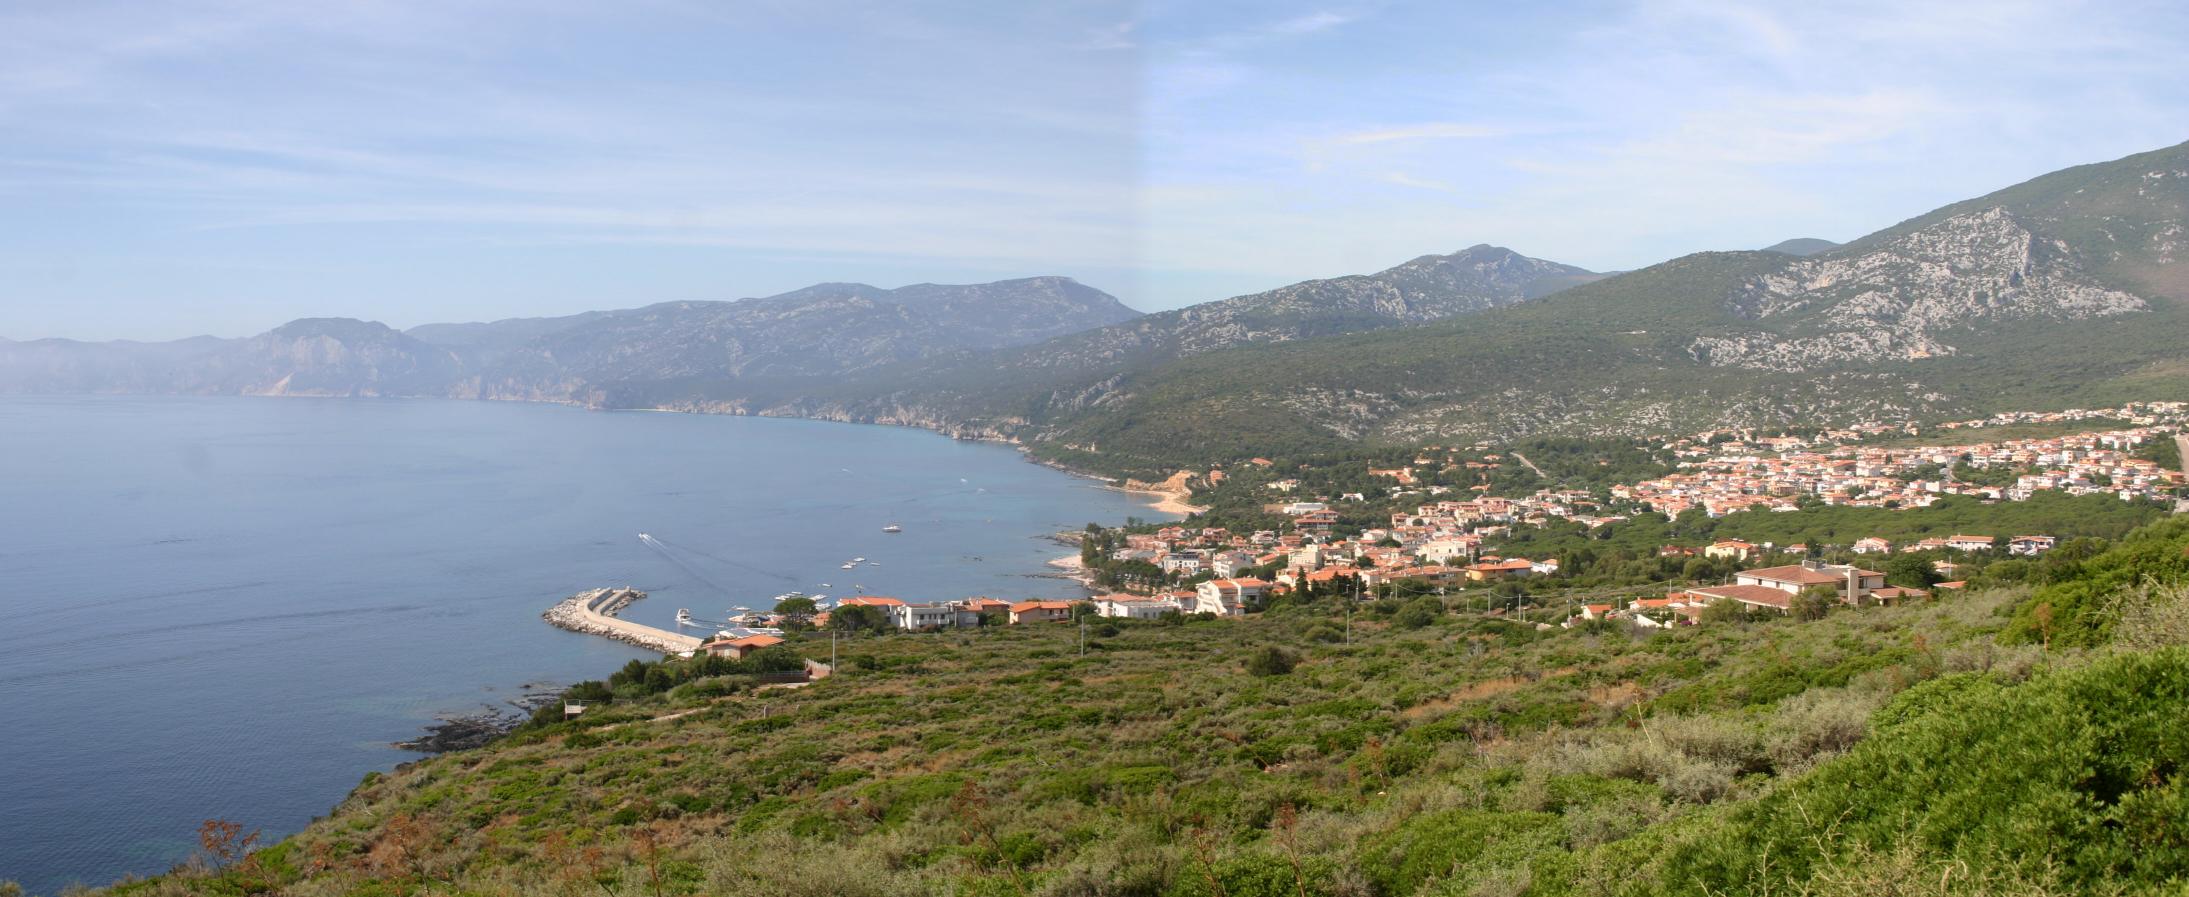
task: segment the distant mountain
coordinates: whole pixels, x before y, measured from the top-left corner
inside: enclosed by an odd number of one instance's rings
[[[1421,325],[1534,300],[1604,276],[1580,268],[1532,258],[1499,247],[1479,245],[1452,254],[1423,256],[1377,273],[1307,281],[1272,290],[1149,315],[1024,346],[991,351],[944,352],[847,376],[801,377],[794,371],[770,371],[773,377],[660,379],[652,382],[602,375],[592,399],[600,405],[794,416],[926,426],[959,435],[1014,438],[1040,426],[1037,422],[1085,411],[1090,403],[1115,400],[1117,382],[1187,358],[1228,350]]]
[[[923,284],[890,290],[858,284],[824,284],[773,297],[731,302],[674,302],[633,310],[487,323],[424,325],[404,334],[377,323],[343,319],[306,319],[242,341],[205,338],[167,343],[84,343],[64,340],[0,343],[0,392],[408,396],[442,396],[597,402],[605,384],[687,381],[734,382],[742,377],[836,377],[881,365],[946,353],[1004,348],[1127,320],[1139,314],[1103,292],[1060,277],[1039,277],[972,285]]]
[[[1801,257],[1807,257],[1839,248],[1842,244],[1818,238],[1794,238],[1766,247],[1760,251],[1777,253]]]
[[[835,379],[885,365],[959,352],[1007,348],[1128,320],[1139,315],[1107,294],[1062,277],[1041,277],[965,286],[921,284],[888,291],[861,284],[824,284],[772,297],[734,302],[673,302],[609,314],[539,337],[512,351],[478,378],[478,395],[503,398],[582,397],[597,404],[608,389],[630,394],[692,386],[737,390],[745,380]]]
[[[1251,343],[1286,341],[1424,323],[1534,299],[1604,277],[1585,269],[1529,257],[1501,247],[1478,245],[1447,255],[1425,255],[1377,273],[1307,281],[1266,291],[1149,315],[1118,326],[1089,331],[1021,353],[1020,364],[1065,368],[1143,356],[1180,357]]]
[[[1142,470],[1255,452],[1310,451],[1360,439],[1399,442],[1499,439],[1534,433],[1649,434],[1727,425],[1819,425],[2139,399],[2189,399],[2189,143],[2111,162],[2068,169],[1927,214],[1806,259],[1777,252],[1702,253],[1602,280],[1538,300],[1426,326],[1206,354],[1118,378],[1060,412],[1031,414],[1021,436],[1054,457],[1114,470]]]
[[[485,323],[441,323],[421,325],[405,331],[406,335],[455,352],[469,367],[478,368],[497,362],[509,353],[539,338],[598,319],[612,313],[599,310],[561,317],[507,319]]]

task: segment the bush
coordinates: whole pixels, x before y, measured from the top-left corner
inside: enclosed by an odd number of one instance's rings
[[[1372,839],[1363,846],[1357,865],[1380,894],[1405,895],[1419,893],[1432,883],[1443,881],[1465,882],[1518,865],[1524,866],[1530,856],[1562,849],[1563,832],[1558,815],[1546,813],[1511,813],[1464,809],[1414,817],[1390,833]]]
[[[1293,653],[1274,645],[1269,645],[1262,648],[1251,655],[1246,662],[1246,669],[1251,675],[1266,677],[1290,674],[1295,668],[1299,660]]]
[[[1440,599],[1433,596],[1424,596],[1407,603],[1393,618],[1394,624],[1404,629],[1420,629],[1432,624],[1444,613],[1444,607]]]
[[[2081,669],[2049,674],[2011,688],[1990,687],[1974,676],[1953,676],[1912,690],[1885,710],[1877,735],[1786,788],[1737,809],[1727,823],[1745,837],[1688,843],[1666,862],[1698,890],[1744,894],[1840,866],[1857,851],[1886,852],[1906,846],[1941,859],[1963,857],[2000,874],[2032,877],[2057,873],[2066,892],[2088,892],[2113,883],[2178,881],[2189,874],[2189,794],[2181,772],[2189,767],[2189,730],[2181,725],[2181,703],[2189,697],[2189,650],[2110,657]]]

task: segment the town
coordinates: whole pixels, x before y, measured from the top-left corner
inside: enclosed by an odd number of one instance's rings
[[[1568,576],[1570,558],[1519,556],[1505,549],[1531,531],[1559,524],[1599,531],[1644,515],[1709,517],[1841,507],[1913,512],[1953,497],[1988,504],[2028,501],[2042,494],[2109,497],[2155,506],[2182,496],[2185,478],[2176,448],[2189,403],[2141,403],[2118,408],[2008,414],[1934,427],[1954,434],[2033,426],[2064,429],[2055,435],[1918,445],[1877,444],[1910,436],[1910,428],[1873,425],[1794,436],[1710,431],[1655,446],[1676,460],[1672,474],[1595,488],[1551,487],[1516,496],[1450,497],[1450,486],[1428,485],[1414,467],[1369,468],[1368,475],[1393,480],[1387,494],[1298,495],[1303,483],[1289,476],[1256,487],[1288,499],[1268,505],[1283,523],[1244,531],[1204,520],[1069,533],[1082,547],[1077,558],[1060,559],[1095,596],[1083,599],[913,601],[870,595],[843,599],[832,608],[792,608],[767,622],[793,628],[930,631],[1067,621],[1237,617],[1294,597],[1347,596],[1357,601],[1426,595],[1545,626],[1619,620],[1639,629],[1698,624],[1732,615],[1814,615],[1834,606],[1889,604],[1961,587],[1996,562],[2039,557],[2062,544],[2059,535],[2041,532],[1955,533],[1897,540],[1871,534],[1836,544],[1725,539],[1652,546],[1663,575],[1626,587],[1587,589]],[[739,632],[714,639],[698,650],[735,656],[776,643],[773,636]],[[1478,470],[1525,459],[1493,452],[1463,464]],[[1220,467],[1202,477],[1211,486],[1229,478]],[[1353,507],[1391,508],[1369,518]],[[1266,470],[1272,462],[1254,458],[1247,466]],[[1404,506],[1413,495],[1436,499]],[[2114,427],[2072,432],[2079,425]]]

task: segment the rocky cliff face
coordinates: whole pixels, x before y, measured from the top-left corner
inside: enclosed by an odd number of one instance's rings
[[[2097,284],[2066,240],[2042,238],[2002,207],[1950,217],[1862,250],[1803,259],[1747,281],[1726,298],[1727,308],[1740,319],[1783,326],[1777,333],[1762,330],[1698,337],[1689,348],[1695,358],[1709,364],[1791,372],[1850,363],[1922,359],[1955,353],[1949,333],[1990,323],[2038,320],[2072,321],[2149,310],[2143,298]]]

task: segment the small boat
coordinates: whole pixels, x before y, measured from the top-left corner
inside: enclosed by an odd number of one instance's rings
[[[866,561],[868,559],[862,556],[852,558],[852,560],[854,563]]]
[[[689,608],[681,608],[676,612],[675,621],[678,626],[684,626],[693,625],[693,620]]]
[[[898,533],[902,532],[902,528],[900,525],[892,523],[883,527],[882,531],[885,533]]]
[[[840,566],[840,569],[850,570],[856,568],[858,565],[854,562],[848,562]]]

